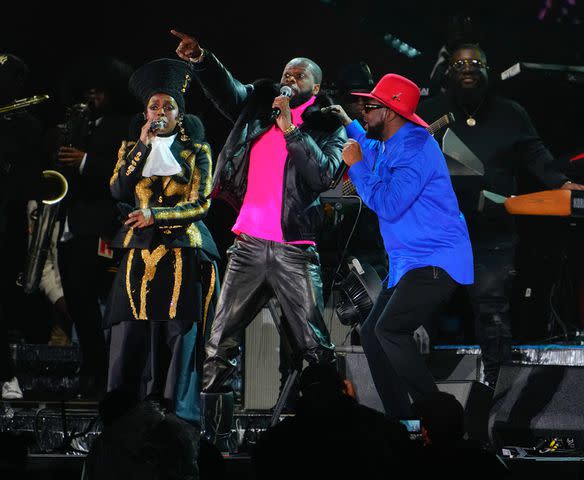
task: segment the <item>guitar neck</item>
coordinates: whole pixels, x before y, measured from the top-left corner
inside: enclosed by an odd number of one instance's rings
[[[431,135],[433,135],[453,121],[453,114],[449,112],[441,117],[430,125],[427,129],[428,133]]]

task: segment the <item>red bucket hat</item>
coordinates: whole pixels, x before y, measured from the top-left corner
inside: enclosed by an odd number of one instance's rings
[[[410,80],[402,76],[395,74],[385,74],[370,93],[351,93],[354,95],[374,98],[400,115],[410,121],[428,129],[429,125],[415,113],[420,97],[420,91],[417,85]]]

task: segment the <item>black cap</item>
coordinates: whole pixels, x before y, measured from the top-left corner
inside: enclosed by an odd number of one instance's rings
[[[2,104],[13,101],[19,96],[26,81],[29,75],[29,70],[26,64],[21,59],[14,55],[7,53],[0,53],[0,104]]]
[[[340,93],[349,93],[355,91],[363,91],[367,92],[371,91],[374,86],[374,81],[369,67],[366,63],[361,61],[362,62],[342,65],[338,71],[337,80],[337,86]]]
[[[178,60],[164,58],[155,60],[144,65],[136,70],[129,80],[129,90],[135,96],[145,105],[152,96],[157,93],[163,93],[172,96],[177,103],[181,112],[184,112],[185,106],[184,96],[189,86],[192,77],[190,73],[190,67],[186,62]]]
[[[132,66],[114,57],[102,55],[92,55],[85,58],[68,66],[62,73],[62,78],[60,88],[61,102],[67,105],[81,101],[86,101],[87,94],[91,89],[104,90],[110,98],[116,111],[135,111],[136,107],[127,89],[128,81],[134,70]]]

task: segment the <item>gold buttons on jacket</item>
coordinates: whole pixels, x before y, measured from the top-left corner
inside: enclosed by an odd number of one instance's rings
[[[126,172],[126,175],[130,175],[135,169],[137,164],[140,160],[142,155],[142,152],[137,152],[132,161]]]

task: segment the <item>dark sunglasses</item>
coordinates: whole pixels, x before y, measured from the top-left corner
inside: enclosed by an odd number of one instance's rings
[[[487,64],[477,59],[462,59],[457,61],[450,64],[449,69],[458,72],[462,71],[465,67],[469,67],[472,69],[484,69],[482,68],[489,70]]]
[[[389,108],[385,106],[380,104],[366,104],[363,106],[363,110],[365,113],[369,113],[374,110],[384,108]]]

